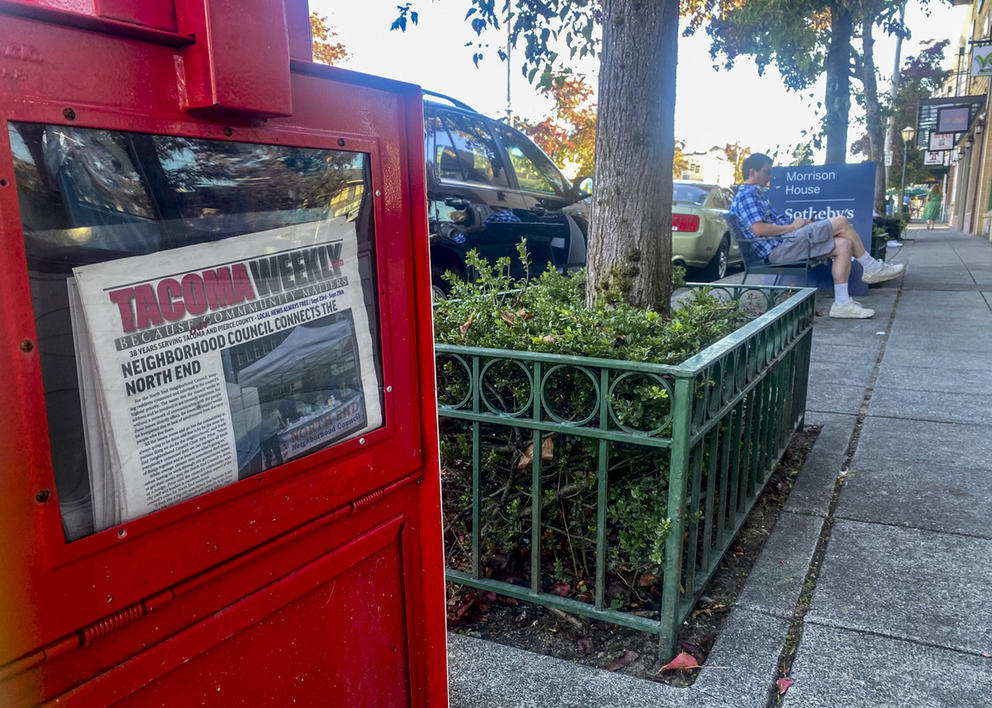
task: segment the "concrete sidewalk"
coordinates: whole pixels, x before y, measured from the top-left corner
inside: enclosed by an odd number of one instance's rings
[[[453,708],[548,706],[719,706],[762,707],[774,703],[776,672],[790,628],[799,640],[790,674],[795,682],[783,699],[786,706],[992,706],[992,515],[992,247],[986,240],[942,229],[909,231],[901,249],[889,249],[889,260],[909,264],[906,277],[873,289],[862,302],[878,311],[872,320],[831,320],[825,316],[830,300],[820,301],[814,330],[807,421],[824,427],[707,663],[730,669],[703,671],[691,688],[677,688],[574,664],[459,635],[449,634],[450,695]]]

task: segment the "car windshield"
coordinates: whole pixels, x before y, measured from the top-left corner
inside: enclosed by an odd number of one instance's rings
[[[704,203],[709,192],[709,188],[695,185],[674,183],[673,188],[673,200],[692,203],[700,205]]]

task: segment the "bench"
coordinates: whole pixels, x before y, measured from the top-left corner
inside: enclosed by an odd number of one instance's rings
[[[745,273],[742,281],[742,285],[750,275],[776,275],[775,284],[778,284],[779,278],[785,275],[800,276],[804,277],[804,285],[809,285],[809,273],[815,267],[824,263],[828,262],[828,258],[807,256],[804,260],[778,264],[773,264],[768,262],[755,251],[753,241],[780,239],[780,236],[747,238],[743,234],[743,230],[735,216],[729,211],[726,215],[727,224],[731,233],[736,240],[742,256]]]

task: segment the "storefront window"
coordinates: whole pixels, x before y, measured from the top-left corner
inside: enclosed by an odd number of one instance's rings
[[[72,540],[186,500],[383,425],[383,411],[369,158],[363,153],[228,142],[13,122],[9,130],[37,329],[54,470],[66,537]]]

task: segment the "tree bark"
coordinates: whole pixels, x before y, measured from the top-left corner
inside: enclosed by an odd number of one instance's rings
[[[674,152],[674,114],[679,10],[679,0],[603,0],[603,37],[598,98],[598,122],[592,217],[587,252],[587,303],[591,306],[600,295],[621,297],[633,305],[668,312],[671,287],[671,225],[672,167]]]
[[[897,36],[893,72],[891,80],[890,97],[894,99],[898,90],[900,79],[901,49],[903,36],[900,32]],[[885,144],[888,150],[894,154],[896,141],[894,124],[895,116],[893,112],[889,117],[886,123]],[[891,170],[892,166],[887,166],[885,170],[885,182],[886,188],[893,182]],[[905,0],[900,6],[899,17],[899,23],[901,27],[904,23],[906,4]]]
[[[874,209],[880,214],[884,214],[886,179],[884,163],[884,133],[881,107],[879,101],[873,51],[874,47],[873,28],[875,12],[866,7],[862,25],[862,81],[864,89],[867,133],[869,138],[870,154],[869,158],[876,163],[874,199]]]
[[[847,135],[850,105],[850,69],[853,16],[852,10],[842,1],[835,0],[831,7],[831,35],[825,62],[826,68],[825,115],[826,145],[826,163],[842,163],[846,162],[847,146]]]

